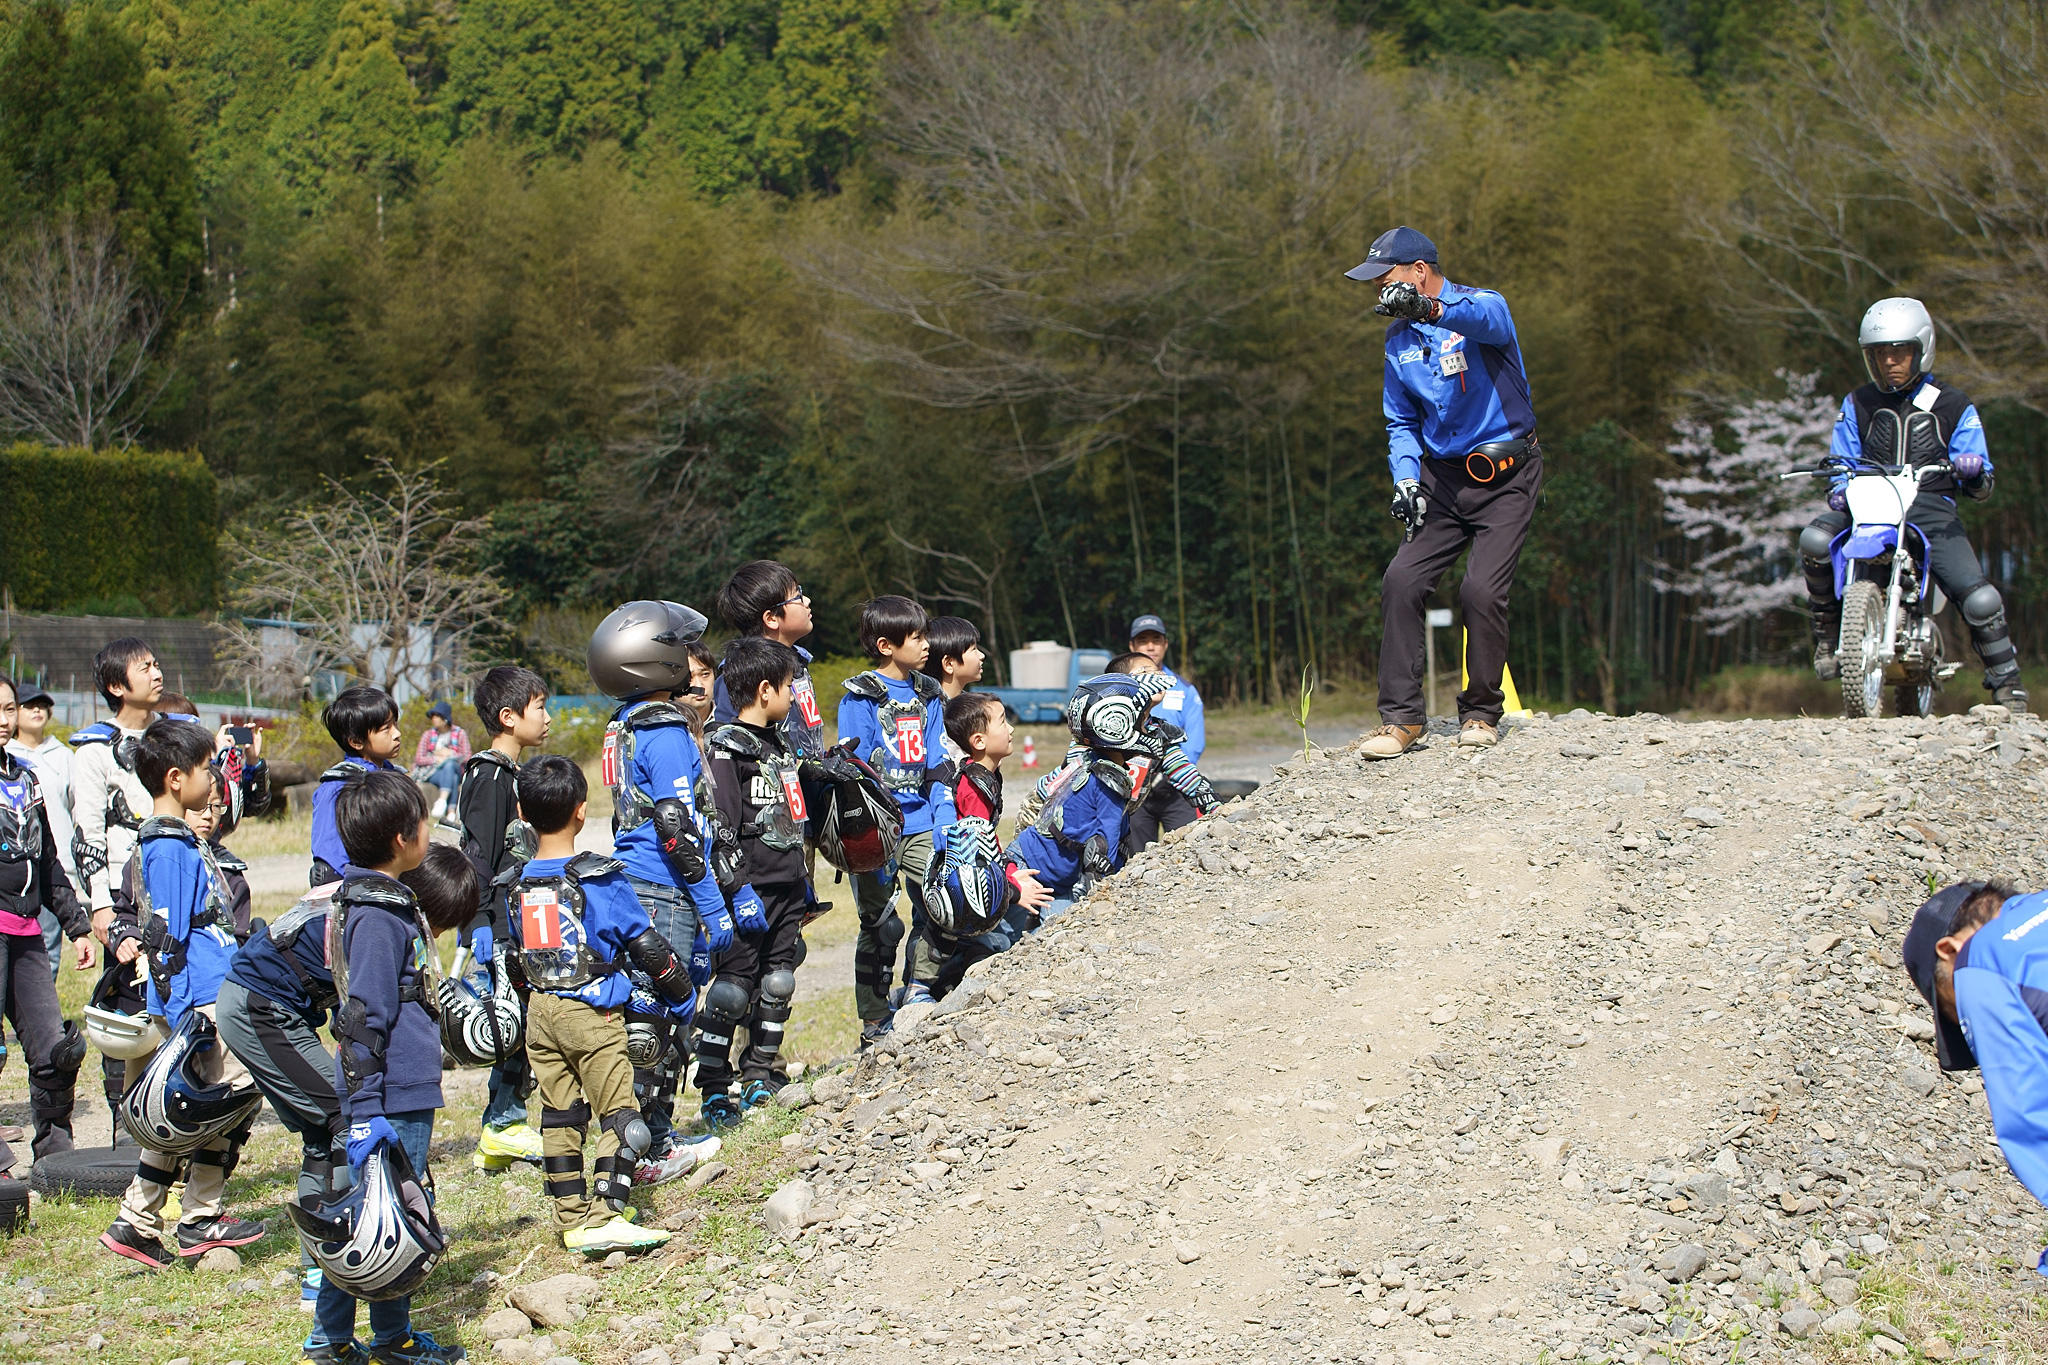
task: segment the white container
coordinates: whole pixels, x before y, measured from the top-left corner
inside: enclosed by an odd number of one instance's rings
[[[1028,689],[1061,690],[1067,688],[1071,665],[1072,649],[1053,641],[1030,641],[1025,648],[1010,651],[1011,686]]]

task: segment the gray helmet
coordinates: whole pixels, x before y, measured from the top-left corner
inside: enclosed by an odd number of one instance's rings
[[[707,623],[704,615],[687,606],[668,601],[640,600],[623,604],[608,615],[593,632],[588,654],[588,671],[595,685],[607,696],[625,700],[659,691],[680,691],[689,687],[689,645],[701,637]]]
[[[1919,300],[1907,297],[1880,299],[1866,311],[1859,328],[1859,342],[1870,378],[1882,392],[1894,392],[1907,387],[1934,367],[1935,331],[1930,314]],[[1919,348],[1916,370],[1907,382],[1896,389],[1886,385],[1872,362],[1870,351],[1871,347],[1888,344],[1913,344]]]

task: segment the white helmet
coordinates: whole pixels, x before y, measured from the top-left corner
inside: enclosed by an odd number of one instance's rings
[[[479,969],[460,979],[444,978],[437,989],[443,1050],[459,1066],[497,1066],[522,1052],[524,1045],[524,1017],[502,959],[491,972]]]
[[[285,1209],[301,1236],[302,1246],[327,1279],[358,1300],[381,1301],[407,1296],[424,1281],[445,1252],[445,1237],[433,1209],[428,1184],[415,1174],[401,1146],[380,1142],[365,1160],[360,1181],[328,1203],[292,1202]]]
[[[123,1061],[147,1057],[164,1042],[166,1034],[156,1019],[145,1012],[126,1014],[111,1007],[118,976],[116,970],[103,973],[83,1011],[83,1029],[86,1037],[104,1056]]]
[[[1877,387],[1884,392],[1895,392],[1907,387],[1934,367],[1935,331],[1930,314],[1919,300],[1906,297],[1879,299],[1864,315],[1859,328],[1859,345],[1862,349],[1866,368]],[[1887,386],[1871,361],[1871,347],[1887,344],[1914,344],[1919,350],[1915,371],[1905,384],[1895,387]]]

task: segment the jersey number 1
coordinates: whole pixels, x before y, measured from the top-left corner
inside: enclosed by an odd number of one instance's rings
[[[529,950],[561,949],[564,945],[557,896],[553,890],[537,889],[521,893],[521,930],[522,946]]]

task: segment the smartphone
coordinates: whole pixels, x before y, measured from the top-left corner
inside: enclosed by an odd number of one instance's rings
[[[236,745],[246,748],[254,744],[255,732],[250,726],[229,725],[227,730]]]

